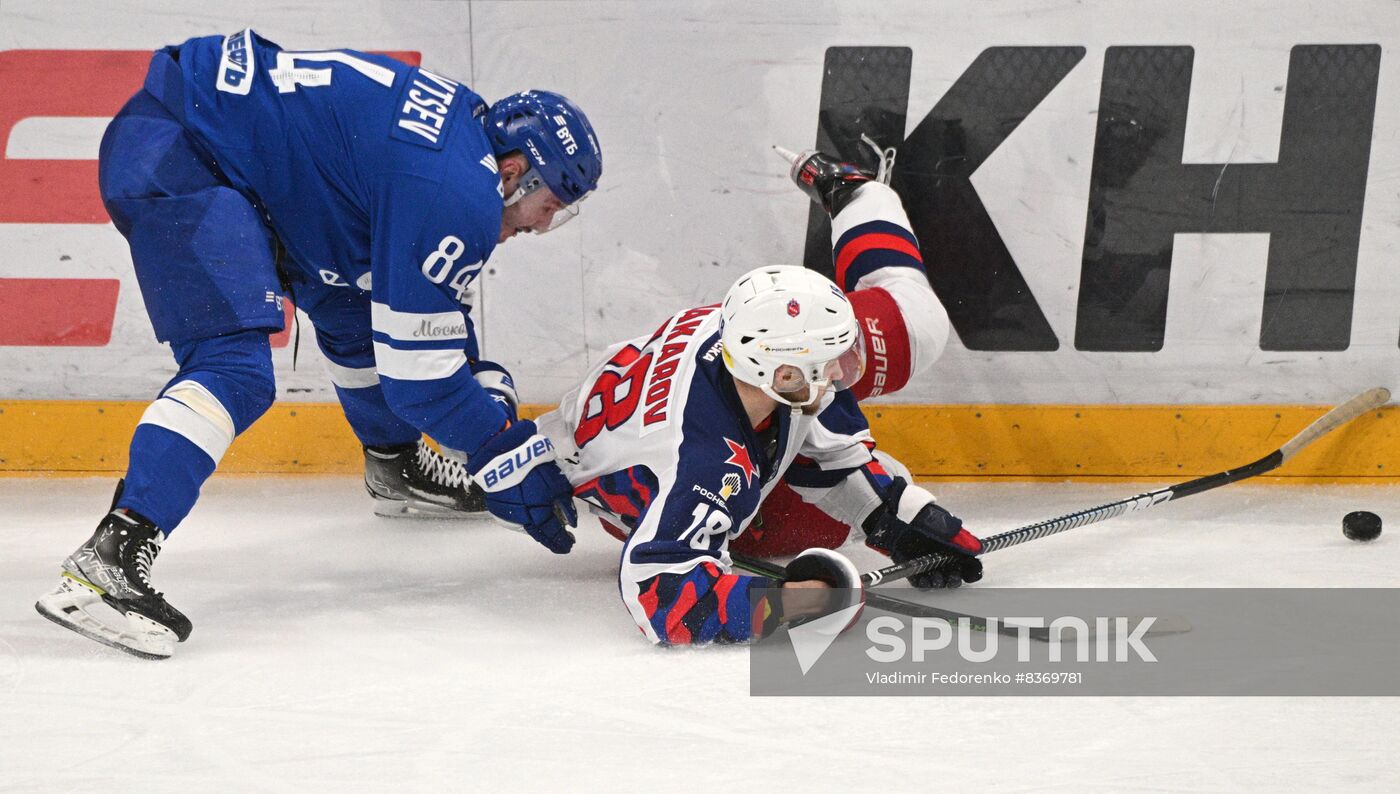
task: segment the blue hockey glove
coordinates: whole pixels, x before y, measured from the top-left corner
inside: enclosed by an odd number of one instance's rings
[[[884,495],[884,502],[863,521],[868,546],[890,555],[894,562],[899,563],[936,553],[952,555],[952,561],[940,567],[910,577],[911,584],[921,589],[956,588],[965,582],[972,583],[982,579],[982,562],[975,557],[982,552],[982,542],[964,527],[961,520],[933,502],[933,496],[922,488],[896,477]]]
[[[577,525],[577,514],[572,501],[573,489],[555,462],[557,457],[551,441],[539,433],[533,421],[521,420],[511,424],[470,456],[468,466],[473,479],[485,492],[486,507],[497,518],[520,526],[534,539],[556,554],[568,554],[576,539],[568,529]]]
[[[518,397],[511,376],[501,365],[485,360],[470,361],[470,368],[476,380],[501,408],[513,423],[518,417]]]

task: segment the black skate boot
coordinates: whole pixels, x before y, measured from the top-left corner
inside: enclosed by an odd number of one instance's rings
[[[884,149],[863,134],[860,139],[874,154],[878,161],[878,169],[872,172],[855,163],[842,161],[836,157],[817,151],[792,152],[781,147],[773,147],[791,164],[790,177],[799,188],[823,208],[833,218],[847,205],[861,186],[872,181],[889,184],[895,157],[895,149]]]
[[[365,485],[374,502],[374,513],[385,516],[452,517],[485,512],[484,492],[470,480],[464,461],[445,456],[420,439],[416,444],[411,443],[392,447],[365,447]]]
[[[151,586],[150,571],[164,537],[156,526],[138,515],[115,509],[104,518],[90,539],[64,561],[59,585],[34,605],[41,615],[86,637],[143,658],[158,659],[172,656],[175,643],[185,641],[192,631],[192,623]]]

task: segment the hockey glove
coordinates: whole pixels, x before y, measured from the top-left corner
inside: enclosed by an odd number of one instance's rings
[[[832,156],[819,152],[804,152],[791,158],[792,165],[790,175],[799,188],[820,205],[833,218],[854,196],[855,190],[873,178],[853,163],[841,162]]]
[[[518,418],[518,397],[510,374],[500,365],[490,361],[478,360],[470,362],[470,368],[475,378],[513,423]]]
[[[824,548],[812,548],[803,552],[787,565],[782,597],[782,620],[787,623],[797,625],[840,611],[851,606],[863,605],[865,596],[860,572],[850,560],[837,552]],[[836,633],[844,631],[854,624],[861,610],[857,609],[852,614],[849,621],[833,629]],[[827,588],[793,588],[792,584],[813,581],[825,583]]]
[[[963,527],[962,521],[934,503],[932,495],[922,488],[896,477],[884,496],[884,500],[863,523],[869,546],[890,556],[896,564],[935,553],[953,555],[953,561],[938,568],[910,577],[911,585],[922,589],[953,588],[980,580],[982,576],[982,563],[976,557],[982,550],[982,541]]]
[[[485,492],[486,507],[498,519],[521,526],[534,539],[556,554],[568,554],[576,539],[568,529],[577,525],[577,514],[572,501],[572,487],[555,462],[557,457],[551,441],[539,433],[533,421],[521,420],[509,425],[469,457],[468,467],[473,479]]]

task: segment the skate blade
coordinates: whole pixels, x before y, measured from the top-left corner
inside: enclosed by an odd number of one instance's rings
[[[173,656],[176,635],[170,629],[146,617],[133,612],[122,614],[103,601],[101,594],[92,587],[65,574],[56,589],[41,597],[35,604],[36,611],[49,620],[92,640],[141,658],[150,659],[164,659]],[[98,614],[121,615],[125,622],[125,628],[119,628],[100,618]]]
[[[381,517],[394,518],[427,519],[461,519],[488,515],[486,511],[463,511],[427,502],[403,500],[374,499],[373,512]]]

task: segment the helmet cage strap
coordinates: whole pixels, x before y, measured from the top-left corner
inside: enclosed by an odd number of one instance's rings
[[[526,171],[521,174],[518,180],[516,189],[510,196],[505,198],[504,205],[511,206],[545,186],[544,179],[534,167],[530,166]]]
[[[832,382],[825,372],[834,362],[827,362],[809,372],[802,372],[803,368],[793,364],[779,364],[768,382],[758,387],[768,396],[782,403],[797,407],[804,407],[816,401],[824,389],[828,388]],[[800,401],[795,401],[789,396],[803,388],[807,388],[807,397]]]
[[[818,399],[822,392],[822,388],[826,385],[827,381],[819,381],[807,384],[808,394],[805,400],[794,401],[776,391],[771,384],[764,384],[758,387],[764,394],[780,404],[789,406],[793,408],[801,408],[810,405]]]

